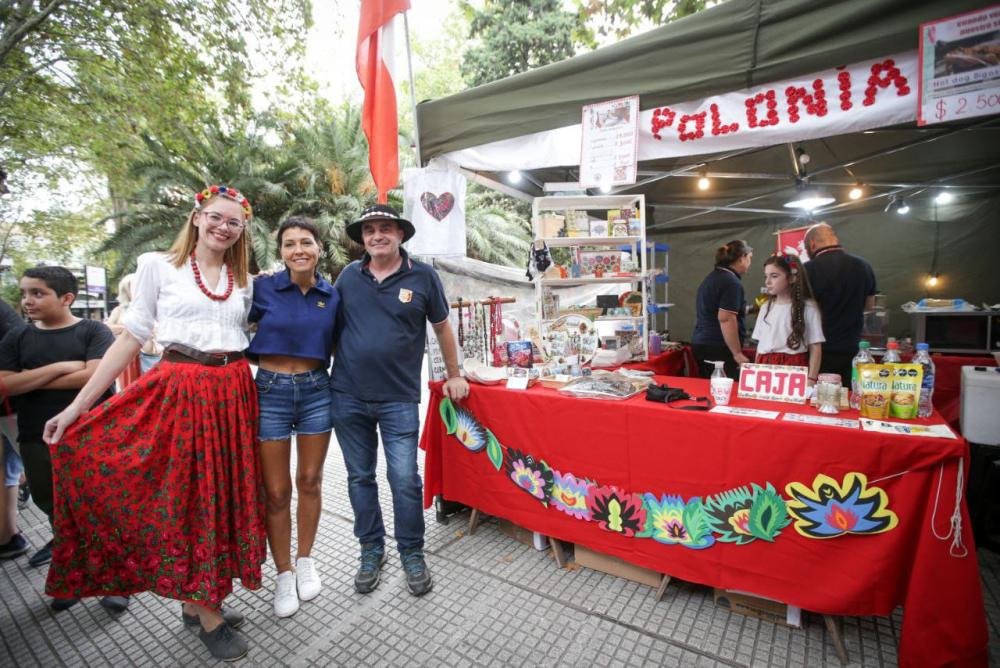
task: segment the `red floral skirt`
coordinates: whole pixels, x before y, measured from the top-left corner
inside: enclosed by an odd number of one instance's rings
[[[757,354],[755,362],[759,364],[763,364],[793,366],[808,366],[808,353],[802,353],[792,354],[775,352],[773,353]]]
[[[53,560],[48,572],[46,592],[55,597],[126,595],[145,591],[214,608],[232,591],[232,578],[239,578],[245,588],[256,589],[261,586],[261,565],[266,557],[263,498],[256,438],[258,413],[256,391],[246,360],[219,367],[163,361],[113,398],[83,416],[52,449],[53,480],[55,501]]]

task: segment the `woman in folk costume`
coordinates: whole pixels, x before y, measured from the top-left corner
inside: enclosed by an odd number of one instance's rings
[[[142,254],[133,286],[133,300],[122,322],[127,333],[117,339],[71,405],[46,424],[44,438],[52,447],[54,484],[56,488],[55,541],[46,589],[54,598],[150,592],[183,601],[182,618],[186,625],[201,627],[200,636],[214,658],[233,660],[247,654],[247,640],[233,631],[243,616],[220,607],[238,577],[246,588],[259,589],[266,546],[256,433],[258,410],[254,383],[243,350],[249,345],[245,331],[252,300],[252,282],[248,277],[250,204],[236,189],[214,185],[197,194],[195,206],[169,252]],[[88,413],[93,403],[133,359],[154,329],[165,350],[161,363],[113,398]]]

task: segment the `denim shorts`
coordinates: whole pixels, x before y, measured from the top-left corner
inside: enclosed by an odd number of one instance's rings
[[[325,368],[298,374],[287,374],[258,369],[255,379],[260,412],[259,425],[259,440],[266,441],[288,440],[293,433],[305,435],[326,433],[332,430],[330,411],[331,400],[329,375]]]
[[[17,486],[20,480],[20,476],[24,469],[21,457],[15,449],[12,443],[6,436],[0,435],[0,440],[2,440],[4,468],[4,483],[5,487],[10,487]]]

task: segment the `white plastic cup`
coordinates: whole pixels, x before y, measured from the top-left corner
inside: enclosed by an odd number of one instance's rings
[[[730,402],[734,380],[731,378],[726,377],[724,378],[711,378],[710,383],[710,389],[713,399],[717,405],[728,405]]]

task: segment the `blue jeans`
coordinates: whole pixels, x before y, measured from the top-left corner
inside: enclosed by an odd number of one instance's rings
[[[361,544],[384,544],[385,533],[376,480],[376,468],[378,453],[378,431],[381,435],[387,466],[387,476],[392,494],[395,538],[400,552],[424,548],[424,530],[422,481],[417,466],[417,452],[419,425],[418,404],[409,402],[374,402],[362,401],[346,393],[333,391],[331,411],[335,432],[343,454],[348,474],[348,492],[355,518],[353,531]]]

